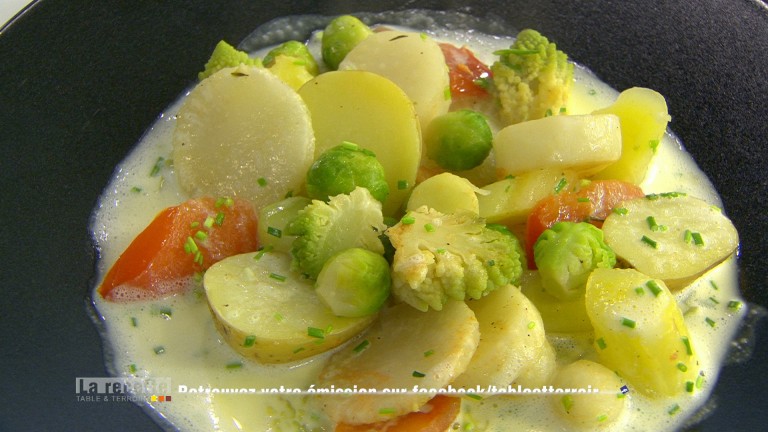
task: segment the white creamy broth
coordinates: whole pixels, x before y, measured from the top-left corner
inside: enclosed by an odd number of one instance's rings
[[[261,365],[243,358],[222,341],[215,328],[201,287],[194,284],[189,293],[151,302],[110,303],[94,293],[94,304],[103,323],[103,336],[108,347],[107,361],[110,372],[117,376],[168,377],[172,380],[172,401],[145,404],[152,414],[179,429],[192,431],[285,430],[332,430],[332,426],[319,409],[314,396],[258,393],[262,388],[309,388],[330,354],[324,354],[301,362],[284,365]],[[676,295],[698,353],[705,382],[703,389],[671,399],[653,400],[631,392],[622,418],[603,430],[673,430],[679,428],[706,400],[716,380],[720,365],[746,308],[733,312],[723,306],[730,300],[741,300],[738,290],[735,259],[730,258]],[[132,240],[163,209],[189,198],[180,190],[171,166],[157,161],[170,159],[175,114],[183,101],[183,96],[152,127],[130,155],[119,165],[93,216],[92,230],[100,255],[98,270],[102,277]],[[462,413],[457,420],[461,430],[570,430],[572,426],[559,418],[542,395],[491,396],[480,400],[466,397],[462,399]],[[674,135],[667,134],[659,147],[642,188],[646,193],[681,191],[720,206],[719,196]],[[587,113],[610,104],[618,93],[601,82],[587,68],[576,66],[575,87],[568,108],[570,114]],[[430,29],[430,34],[438,39],[468,46],[486,63],[492,63],[494,50],[508,47],[511,41],[507,38],[485,36],[479,33]],[[589,337],[551,334],[549,338],[557,350],[559,364],[565,364],[579,357],[596,359]],[[244,393],[224,393],[229,389],[244,389]],[[705,322],[705,316],[715,321],[714,328]],[[668,413],[675,404],[680,408],[673,414]],[[156,165],[160,168],[156,175],[150,175]]]

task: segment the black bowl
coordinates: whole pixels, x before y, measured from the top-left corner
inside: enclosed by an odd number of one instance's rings
[[[259,25],[280,16],[304,13],[332,15],[351,12],[417,8],[458,11],[505,22],[514,28],[535,27],[553,39],[565,51],[617,89],[644,85],[665,94],[673,117],[671,126],[722,194],[726,211],[741,232],[741,281],[744,294],[752,304],[768,305],[765,234],[768,230],[766,163],[768,159],[768,6],[760,0],[647,2],[643,1],[389,1],[285,1],[272,4],[254,1],[42,1],[37,3],[0,32],[0,133],[3,221],[0,225],[2,251],[2,370],[5,396],[0,407],[0,430],[155,430],[159,428],[136,406],[128,402],[102,403],[77,402],[74,378],[106,376],[100,338],[86,310],[95,257],[88,229],[90,213],[114,168],[166,106],[192,83],[217,40],[240,41]],[[766,364],[768,354],[765,324],[757,325],[756,348],[751,360],[726,367],[714,394],[714,411],[695,430],[763,430],[768,422]]]

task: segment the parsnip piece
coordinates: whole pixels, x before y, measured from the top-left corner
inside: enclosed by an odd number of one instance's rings
[[[652,398],[658,398],[678,395],[686,392],[686,382],[694,383],[699,372],[695,347],[675,298],[661,280],[652,278],[633,269],[599,269],[593,271],[587,283],[585,298],[588,315],[594,329],[594,345],[601,363],[620,374],[635,389]]]
[[[400,87],[408,96],[413,103],[423,130],[436,117],[447,112],[451,104],[448,69],[442,51],[437,43],[429,37],[420,33],[395,31],[382,31],[371,35],[362,41],[350,51],[339,66],[339,70],[362,70],[372,72],[388,78]]]
[[[256,252],[229,257],[210,267],[204,275],[204,287],[216,327],[229,345],[244,356],[266,363],[278,363],[299,360],[334,348],[362,331],[373,320],[373,316],[358,318],[337,317],[323,304],[315,293],[311,282],[290,270],[291,257],[287,254],[278,252]]]
[[[404,303],[399,304],[383,311],[379,319],[363,337],[363,342],[346,347],[333,355],[321,373],[316,385],[318,389],[335,387],[342,388],[377,389],[375,394],[359,392],[355,394],[324,394],[321,401],[326,412],[333,421],[353,424],[370,423],[384,420],[418,410],[434,395],[429,393],[383,393],[384,389],[405,389],[410,392],[417,386],[424,389],[437,389],[444,388],[466,369],[478,345],[479,337],[479,326],[473,312],[464,302],[450,301],[439,311],[422,312]]]
[[[575,171],[581,176],[586,177],[597,172],[620,158],[622,145],[619,118],[612,114],[574,116],[566,115],[552,116],[511,125],[504,128],[494,137],[493,146],[496,156],[496,163],[503,176],[520,174],[539,169],[567,169]]]
[[[308,169],[314,158],[314,138],[309,111],[297,93],[271,73],[260,68],[240,66],[221,70],[200,82],[191,92],[180,109],[173,139],[173,153],[174,167],[181,186],[191,195],[236,196],[250,200],[258,209],[285,196],[289,192],[300,192]]]
[[[445,214],[463,210],[479,214],[479,209],[477,192],[480,191],[466,179],[451,173],[442,173],[429,178],[416,186],[413,190],[406,207],[407,211],[414,210],[424,205]]]
[[[534,372],[542,378],[537,380],[535,376],[525,376],[527,384],[533,381],[546,381],[554,370],[554,352],[546,339],[544,326],[536,308],[514,285],[507,285],[478,300],[473,300],[468,303],[480,325],[480,342],[467,370],[452,383],[453,387],[473,388],[477,386],[486,387],[490,386],[505,387],[517,379],[525,371]],[[530,366],[540,362],[542,356],[546,358],[541,364],[547,366],[542,370],[536,370]],[[548,356],[551,361],[546,361]]]
[[[587,428],[591,430],[615,423],[619,421],[627,405],[627,398],[620,394],[620,389],[623,384],[619,377],[611,370],[600,364],[589,360],[579,360],[565,366],[557,372],[552,384],[555,388],[570,389],[592,389],[600,392],[592,393],[575,393],[559,394],[550,396],[550,401],[556,412],[575,426]]]
[[[592,332],[592,327],[586,312],[584,296],[569,300],[561,300],[549,294],[544,290],[541,280],[537,271],[525,271],[522,276],[521,289],[522,293],[535,305],[541,316],[545,330],[549,333],[571,333]]]
[[[525,223],[527,216],[539,200],[555,193],[557,186],[564,180],[569,184],[575,184],[578,178],[574,171],[554,169],[541,169],[506,178],[481,188],[488,194],[479,194],[478,199],[480,215],[491,223],[502,223],[508,225],[513,225]]]
[[[619,257],[641,272],[653,278],[663,279],[668,286],[674,289],[684,286],[731,255],[738,245],[738,234],[732,222],[716,207],[700,199],[681,194],[671,193],[630,200],[620,206],[627,210],[609,215],[603,226],[605,241]]]
[[[401,89],[391,81],[373,73],[361,71],[335,71],[322,74],[302,87],[298,92],[309,108],[315,133],[317,155],[345,141],[349,141],[373,152],[384,168],[387,183],[390,191],[383,208],[385,215],[393,215],[404,204],[415,182],[421,155],[421,134],[412,103]]]

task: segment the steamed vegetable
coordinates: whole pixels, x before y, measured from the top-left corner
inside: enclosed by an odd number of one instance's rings
[[[263,63],[266,68],[295,90],[298,90],[302,85],[316,76],[319,71],[318,66],[315,60],[305,44],[298,41],[292,40],[284,43],[269,51],[267,55],[263,58]]]
[[[389,264],[382,255],[362,248],[350,248],[336,254],[329,258],[323,266],[317,278],[315,285],[315,291],[320,298],[331,310],[336,316],[353,317],[358,317],[370,315],[378,311],[389,296],[391,283]]]
[[[622,211],[608,216],[603,227],[606,243],[611,246],[619,257],[635,268],[651,277],[661,279],[671,288],[678,288],[685,285],[734,253],[738,245],[738,234],[732,222],[723,214],[722,210],[700,199],[678,193],[662,193],[627,201],[621,204]]]
[[[593,225],[583,222],[557,222],[540,235],[534,246],[534,259],[540,274],[543,286],[546,292],[562,300],[571,300],[583,295],[588,276],[595,268],[613,268],[616,263],[616,256],[612,249],[605,244],[602,231]]]
[[[618,117],[610,114],[582,115],[554,116],[507,126],[495,135],[493,142],[497,168],[502,175],[517,175],[539,169],[574,170],[583,177],[587,177],[606,167],[620,158],[622,149],[622,137]]]
[[[253,67],[240,66],[236,68],[223,69],[202,81],[191,91],[179,111],[173,139],[173,153],[174,167],[180,186],[190,195],[236,196],[249,201],[258,209],[301,189],[306,173],[314,158],[314,136],[309,111],[296,92],[267,70]]]
[[[518,34],[516,39],[509,49],[497,52],[499,59],[491,67],[493,79],[500,105],[500,117],[504,124],[513,124],[542,118],[546,116],[561,114],[565,109],[573,84],[573,64],[568,61],[568,57],[543,35],[533,29],[525,29]]]
[[[198,75],[198,79],[202,81],[204,79],[224,68],[236,67],[242,65],[259,67],[263,66],[261,60],[257,58],[251,58],[246,52],[238,50],[226,42],[222,40],[216,46],[204,68]]]
[[[674,297],[663,282],[632,269],[596,269],[591,274],[586,287],[586,305],[588,314],[594,330],[594,346],[602,364],[615,371],[635,389],[652,398],[660,398],[683,394],[686,390],[686,383],[695,381],[699,371],[695,345]]]
[[[316,200],[298,213],[297,217],[288,224],[285,231],[288,235],[297,236],[292,245],[291,252],[293,259],[292,267],[311,279],[315,280],[328,259],[337,253],[350,248],[360,247],[383,255],[384,248],[379,236],[385,229],[380,203],[364,188],[358,187],[348,194],[340,194],[333,197],[327,202]]]
[[[486,227],[484,221],[475,214],[468,212],[445,214],[424,207],[409,212],[394,226],[387,229],[386,234],[395,250],[392,266],[393,278],[393,292],[397,298],[420,310],[434,309],[440,311],[449,300],[478,299],[499,287],[518,283],[522,270],[523,260],[521,247],[516,237]]]
[[[295,236],[286,233],[285,229],[290,222],[297,217],[299,211],[303,209],[312,202],[307,197],[293,196],[262,207],[259,213],[259,223],[258,236],[260,245],[265,248],[271,248],[272,250],[289,253]]]
[[[571,424],[579,428],[597,429],[617,422],[622,414],[627,408],[627,398],[619,390],[623,384],[621,380],[613,371],[597,362],[581,359],[562,367],[553,380],[552,385],[557,388],[570,389],[585,389],[589,388],[599,391],[595,393],[569,393],[561,395],[551,395],[550,400],[554,410]]]
[[[236,351],[246,357],[265,363],[280,363],[299,360],[330,350],[360,333],[372,320],[372,316],[359,318],[336,317],[321,301],[314,291],[311,281],[290,270],[291,260],[289,255],[278,252],[261,251],[233,256],[217,263],[206,272],[203,281],[207,300],[217,328],[223,339]]]
[[[427,128],[424,134],[424,143],[426,147],[428,156],[435,161],[443,168],[456,171],[467,170],[477,167],[484,161],[491,151],[493,136],[492,132],[484,115],[476,111],[466,109],[450,112],[434,118]]]
[[[256,250],[258,246],[257,235],[257,217],[250,204],[239,199],[203,197],[189,200],[177,206],[167,208],[158,214],[153,220],[131,243],[113,265],[98,288],[99,294],[109,301],[128,301],[152,299],[186,291],[189,286],[188,278],[207,269],[213,264],[228,256]]]
[[[483,63],[465,46],[459,48],[449,43],[439,43],[449,70],[449,78],[452,100],[463,97],[484,98],[489,96],[488,88],[491,80],[491,72],[489,67]]]
[[[308,106],[316,139],[316,156],[344,141],[352,142],[374,153],[383,167],[390,192],[383,208],[385,214],[392,215],[398,212],[415,184],[417,172],[421,158],[421,136],[413,105],[403,91],[388,79],[372,73],[360,71],[336,71],[322,74],[301,88],[299,94]]]
[[[321,49],[323,60],[330,70],[336,70],[341,62],[354,47],[373,33],[371,29],[357,18],[350,15],[344,15],[335,18],[327,25],[322,34]]]
[[[603,170],[595,174],[594,179],[617,179],[636,184],[640,184],[646,176],[649,164],[666,130],[667,125],[670,119],[665,98],[654,90],[636,87],[622,91],[616,100],[611,106],[595,111],[594,114],[613,114],[618,116],[621,126],[622,146],[620,159]]]
[[[367,189],[375,199],[384,203],[389,193],[389,187],[386,181],[384,169],[372,151],[361,148],[352,142],[345,142],[323,152],[314,162],[307,173],[306,188],[309,198],[327,201],[331,197],[339,194],[350,193],[357,187],[362,187]]]
[[[442,173],[431,177],[418,184],[413,190],[407,204],[406,209],[408,211],[424,206],[446,214],[461,211],[468,211],[475,214],[479,214],[478,194],[479,190],[470,183],[467,179],[451,173]]]
[[[465,370],[478,344],[480,338],[478,323],[471,309],[464,302],[452,301],[446,304],[442,311],[422,312],[402,303],[382,311],[379,318],[357,342],[348,345],[334,354],[326,364],[317,381],[317,388],[339,388],[412,389],[416,386],[426,389],[440,389],[445,387]],[[425,405],[434,395],[427,392],[403,393],[388,393],[380,391],[376,393],[334,394],[323,395],[321,402],[325,411],[333,421],[338,423],[357,424],[384,421],[416,411]]]

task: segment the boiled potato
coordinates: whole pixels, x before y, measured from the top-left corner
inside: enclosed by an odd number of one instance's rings
[[[192,195],[234,196],[250,200],[258,209],[285,196],[289,192],[299,192],[303,185],[306,173],[314,158],[314,138],[310,116],[305,104],[291,88],[274,75],[260,68],[241,66],[222,70],[201,81],[191,92],[180,109],[173,139],[173,153],[174,167],[182,188]]]
[[[278,363],[299,360],[332,349],[364,330],[372,321],[374,317],[352,318],[337,317],[321,301],[315,293],[311,282],[290,270],[291,257],[287,254],[278,252],[255,252],[229,257],[210,267],[205,273],[203,282],[209,306],[216,326],[226,342],[234,349],[246,357],[265,363]]]
[[[567,169],[572,170],[585,177],[593,174],[619,159],[621,155],[622,145],[621,131],[618,117],[611,114],[599,115],[558,115],[519,123],[508,126],[497,133],[492,142],[496,157],[496,163],[502,175],[517,175],[539,169]]]
[[[618,257],[649,277],[663,279],[668,286],[674,289],[684,286],[732,254],[738,246],[738,234],[733,224],[719,209],[700,199],[677,193],[653,195],[624,202],[620,212],[614,212],[606,218],[603,228],[605,242],[614,250]]]
[[[555,193],[557,187],[564,180],[569,184],[575,184],[578,179],[574,171],[565,171],[558,169],[541,169],[509,177],[483,187],[487,193],[478,195],[479,215],[491,223],[500,223],[508,225],[524,224],[528,215],[539,200]]]
[[[347,140],[373,152],[383,167],[390,192],[383,207],[385,215],[393,215],[404,204],[415,182],[421,156],[421,134],[412,103],[399,87],[384,77],[365,71],[335,71],[322,74],[303,86],[299,92],[310,111],[316,139],[316,155]]]
[[[633,269],[604,269],[598,268],[591,273],[587,283],[585,299],[588,315],[594,329],[594,346],[602,364],[615,371],[628,381],[629,386],[652,398],[658,398],[678,395],[686,392],[686,382],[694,382],[699,372],[696,351],[681,312],[672,294],[661,280],[652,278]]]
[[[579,360],[565,366],[559,370],[551,384],[554,388],[571,389],[600,390],[595,393],[575,393],[559,394],[550,396],[550,400],[555,411],[562,417],[575,426],[589,428],[590,430],[615,423],[619,420],[626,409],[628,399],[621,394],[620,388],[624,385],[620,379],[613,371],[598,363],[587,360]]]
[[[625,90],[620,93],[616,101],[610,106],[596,111],[592,114],[614,114],[618,116],[621,126],[622,147],[620,159],[603,170],[595,174],[594,179],[617,179],[640,185],[645,177],[648,170],[648,166],[660,141],[663,137],[670,118],[665,99],[662,95],[651,89],[636,87]]]
[[[477,386],[484,387],[490,386],[505,387],[517,379],[521,373],[534,364],[549,365],[543,370],[537,371],[541,377],[538,381],[545,382],[554,370],[554,352],[546,339],[544,325],[536,308],[514,285],[508,285],[494,291],[483,298],[468,303],[480,325],[480,342],[467,370],[452,383],[453,387],[473,388]],[[525,382],[537,381],[536,376],[526,376]],[[541,361],[541,356],[552,361]],[[536,371],[535,367],[530,372]]]
[[[442,173],[431,177],[416,186],[413,190],[406,206],[406,210],[414,210],[424,205],[445,214],[452,213],[461,210],[469,211],[478,214],[479,208],[477,192],[480,191],[466,179],[451,173]]]
[[[525,271],[522,276],[521,289],[522,293],[535,305],[541,316],[545,330],[549,333],[571,333],[592,332],[592,327],[587,315],[585,301],[583,295],[571,300],[561,300],[546,292],[542,285],[541,279],[537,271]]]
[[[447,112],[451,104],[448,69],[441,49],[434,40],[421,33],[394,31],[382,31],[368,36],[350,51],[339,66],[339,70],[362,70],[372,72],[388,78],[400,87],[412,101],[423,130],[434,118]]]
[[[402,393],[383,393],[383,389],[405,389],[412,392],[415,386],[424,389],[440,389],[445,387],[466,369],[477,347],[480,335],[478,323],[472,311],[464,302],[451,301],[440,311],[422,312],[404,303],[399,304],[383,311],[379,319],[363,337],[362,342],[350,345],[334,354],[321,373],[316,384],[316,388],[343,388],[378,389],[376,394],[367,393],[323,395],[321,402],[325,411],[333,421],[354,424],[378,422],[418,410],[434,395],[426,392]]]

